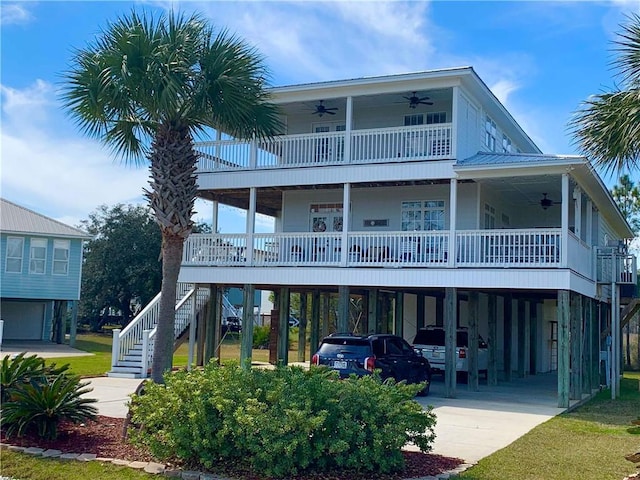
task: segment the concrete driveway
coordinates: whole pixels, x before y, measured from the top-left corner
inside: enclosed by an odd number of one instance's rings
[[[436,436],[433,453],[464,459],[468,463],[474,463],[511,443],[538,425],[566,410],[557,407],[557,376],[553,374],[542,374],[514,380],[509,383],[502,383],[497,386],[480,385],[478,392],[469,392],[466,384],[459,384],[455,398],[444,398],[444,385],[441,377],[434,377],[429,397],[416,397],[417,401],[424,406],[431,405],[437,417]]]

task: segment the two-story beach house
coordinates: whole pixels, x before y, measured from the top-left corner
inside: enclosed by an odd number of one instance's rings
[[[471,67],[278,87],[270,91],[283,116],[284,133],[268,141],[234,139],[219,131],[215,141],[199,144],[198,184],[200,197],[211,201],[214,223],[220,203],[247,210],[246,231],[226,234],[193,234],[186,242],[180,277],[186,296],[202,298],[189,307],[203,322],[200,338],[208,356],[214,355],[220,320],[220,290],[241,285],[250,299],[254,289],[273,290],[277,294],[280,319],[272,318],[272,332],[276,346],[273,359],[286,363],[290,293],[301,294],[302,327],[310,330],[312,352],[323,335],[333,332],[393,332],[411,341],[419,327],[443,325],[447,340],[445,387],[448,395],[455,396],[455,329],[468,328],[472,344],[478,333],[489,343],[488,385],[520,376],[557,371],[560,406],[599,387],[607,336],[612,337],[614,359],[619,345],[620,323],[635,303],[622,286],[636,284],[636,259],[625,251],[624,241],[634,235],[587,157],[543,154]],[[274,233],[256,233],[255,218],[257,213],[274,217]],[[477,388],[476,345],[470,346],[469,388]],[[126,356],[126,346],[139,341],[122,338],[123,348],[114,354],[114,366]],[[608,364],[616,379],[618,362]],[[145,326],[153,337],[153,322]]]
[[[87,233],[42,215],[4,199],[0,199],[0,313],[3,322],[2,337],[6,340],[62,341],[64,333],[62,326],[68,307],[79,300],[80,294],[83,248],[83,242],[91,238]]]

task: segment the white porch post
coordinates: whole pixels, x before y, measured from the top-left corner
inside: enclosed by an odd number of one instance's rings
[[[255,221],[256,211],[257,191],[257,187],[250,187],[249,209],[247,213],[246,228],[247,235],[246,258],[247,265],[253,265],[254,243],[254,237]]]
[[[212,233],[217,235],[218,231],[218,222],[219,206],[219,202],[217,201],[213,201],[212,204]]]
[[[582,192],[579,187],[574,188],[573,197],[575,201],[574,206],[575,211],[574,216],[574,233],[579,239],[583,239],[581,230],[582,224]]]
[[[450,180],[450,192],[449,209],[450,207],[449,216],[449,236],[448,259],[448,267],[454,267],[456,262],[456,253],[457,249],[456,240],[456,226],[457,194],[457,179],[454,178]]]
[[[560,263],[562,267],[566,267],[568,263],[568,243],[569,221],[569,175],[565,172],[562,176],[562,191],[561,214],[561,256]]]
[[[348,248],[349,250],[348,238],[350,219],[350,199],[351,183],[345,183],[343,187],[343,224],[341,238],[341,243],[340,262],[343,267],[347,266],[348,258]]]
[[[120,342],[120,335],[121,329],[114,329],[112,332],[113,337],[112,338],[112,361],[111,363],[112,367],[117,366],[119,358]]]
[[[457,124],[459,108],[459,102],[460,90],[459,86],[453,86],[452,91],[452,115],[451,122],[452,126],[451,133],[451,158],[457,158]]]
[[[591,247],[593,246],[593,237],[592,233],[593,225],[593,203],[591,199],[587,199],[586,206],[586,223],[585,227],[586,229],[585,236],[585,240],[588,246]]]
[[[214,151],[215,161],[217,165],[221,159],[220,154],[221,156],[221,134],[220,130],[216,130],[216,142]],[[217,233],[214,229],[213,233]]]
[[[249,167],[252,169],[256,169],[257,165],[257,139],[254,137],[251,142],[250,149]]]
[[[142,355],[141,377],[146,379],[149,375],[148,371],[149,369],[149,339],[151,330],[143,330]]]
[[[352,125],[353,103],[353,98],[349,95],[346,100],[346,116],[345,135],[344,152],[343,150],[344,160],[345,163],[351,163],[351,139]]]

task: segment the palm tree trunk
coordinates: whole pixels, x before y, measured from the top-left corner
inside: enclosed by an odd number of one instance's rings
[[[192,217],[197,188],[195,176],[196,164],[198,157],[193,147],[193,142],[188,128],[174,125],[161,125],[153,142],[150,156],[151,188],[146,194],[162,233],[162,245],[163,273],[157,330],[154,345],[154,352],[152,366],[152,380],[157,383],[163,383],[163,376],[166,371],[171,369],[172,365],[175,336],[175,309],[177,282],[180,269],[184,241],[190,234],[193,226]]]
[[[152,366],[152,380],[157,383],[164,383],[163,376],[166,371],[171,370],[175,337],[175,313],[177,282],[180,269],[184,239],[180,236],[163,234],[162,252],[163,262],[162,270],[163,274],[159,309],[159,313]]]

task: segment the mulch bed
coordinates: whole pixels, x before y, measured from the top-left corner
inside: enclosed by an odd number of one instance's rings
[[[83,453],[94,454],[99,457],[114,458],[132,461],[154,461],[153,457],[143,450],[126,442],[123,435],[125,419],[99,416],[95,421],[88,421],[82,424],[75,424],[65,421],[60,422],[58,438],[54,440],[44,440],[31,433],[24,436],[7,439],[4,431],[0,431],[0,441],[13,445],[59,450],[65,453]],[[460,459],[418,452],[403,451],[406,466],[404,472],[396,474],[375,474],[377,480],[397,480],[435,475],[455,468],[464,462]],[[330,471],[326,472],[306,472],[291,478],[291,480],[369,480],[372,473],[361,473],[349,471]],[[264,477],[255,474],[236,464],[220,464],[214,473],[246,480],[264,480]]]

